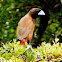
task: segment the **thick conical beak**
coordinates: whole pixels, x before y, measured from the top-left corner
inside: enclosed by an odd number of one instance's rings
[[[43,10],[42,10],[37,14],[41,16],[46,14],[44,12]]]

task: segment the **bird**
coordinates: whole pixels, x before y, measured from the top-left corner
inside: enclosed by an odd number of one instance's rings
[[[29,44],[31,42],[34,30],[35,26],[36,18],[40,16],[45,15],[44,11],[38,8],[33,8],[23,17],[22,17],[18,23],[17,30],[17,39],[20,40],[20,45],[21,45],[25,46],[25,42],[28,42],[29,40]]]

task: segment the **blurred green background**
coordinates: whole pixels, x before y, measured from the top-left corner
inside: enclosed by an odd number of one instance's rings
[[[57,37],[61,40],[59,40],[61,43],[62,39],[62,16],[61,18],[62,14],[62,5],[61,7],[62,0],[40,0],[42,1],[38,0],[0,0],[0,45],[2,41],[3,42],[8,42],[14,38],[16,38],[16,34],[18,22],[19,22],[20,18],[24,16],[30,9],[34,7],[43,9],[44,8],[45,8],[47,4],[49,7],[48,11],[49,9],[49,16],[50,14],[49,18],[50,18],[48,22],[48,25],[42,39],[42,41],[51,42],[51,40],[54,40],[56,36]],[[40,18],[37,18],[36,24],[35,27],[36,25],[35,29],[34,34],[32,41],[32,43],[35,43],[34,37],[35,38],[37,39],[39,37],[36,35],[37,33],[38,28],[36,27],[39,27],[39,22]]]

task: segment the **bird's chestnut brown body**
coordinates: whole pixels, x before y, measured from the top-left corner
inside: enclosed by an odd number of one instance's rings
[[[35,21],[38,16],[38,12],[42,9],[36,8],[34,8],[30,10],[25,16],[21,18],[18,24],[17,31],[17,39],[21,40],[20,41],[20,44],[24,46],[25,46],[25,42],[29,41],[30,43],[33,35],[35,25]]]

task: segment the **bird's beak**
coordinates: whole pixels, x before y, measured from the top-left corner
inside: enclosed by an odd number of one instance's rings
[[[46,14],[44,12],[43,10],[42,10],[37,14],[41,16]]]

